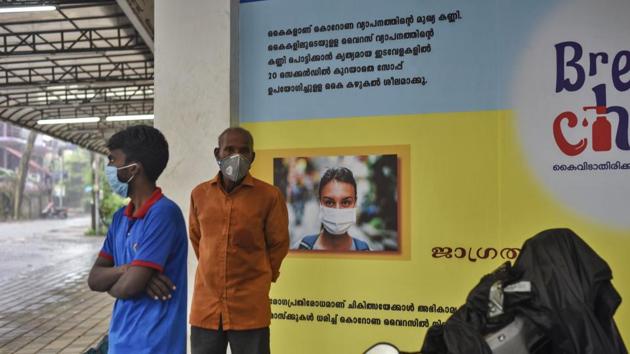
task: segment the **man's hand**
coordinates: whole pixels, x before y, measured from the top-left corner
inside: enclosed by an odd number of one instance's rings
[[[94,265],[91,270],[88,279],[88,285],[91,290],[101,292],[108,292],[111,288],[128,269],[130,265],[124,265],[116,268],[112,259],[99,256],[96,260]]]
[[[160,299],[163,300],[167,300],[172,297],[171,292],[176,290],[175,286],[168,277],[158,272],[156,272],[151,278],[148,283],[146,287],[146,291],[148,295],[152,298],[156,300]]]

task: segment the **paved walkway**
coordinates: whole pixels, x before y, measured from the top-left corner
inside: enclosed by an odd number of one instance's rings
[[[1,354],[52,353],[83,353],[99,341],[107,331],[113,300],[106,294],[90,292],[86,284],[87,275],[104,238],[83,236],[83,232],[89,225],[89,218],[79,218],[56,221],[47,221],[50,225],[41,222],[23,223],[0,224],[0,257],[0,350]]]

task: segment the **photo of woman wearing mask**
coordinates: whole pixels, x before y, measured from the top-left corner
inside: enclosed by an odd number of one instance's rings
[[[350,251],[369,251],[370,249],[367,243],[349,235],[348,230],[357,222],[357,186],[352,171],[344,167],[328,168],[321,178],[319,185],[319,215],[321,223],[321,229],[319,234],[305,236],[300,242],[298,249],[305,250]]]

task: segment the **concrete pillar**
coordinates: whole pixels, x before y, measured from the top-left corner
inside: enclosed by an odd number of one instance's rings
[[[194,186],[213,177],[218,169],[212,152],[220,132],[230,125],[230,116],[236,113],[231,107],[230,92],[230,71],[236,69],[230,65],[231,36],[231,0],[188,0],[184,1],[155,1],[155,126],[165,134],[170,146],[170,160],[166,170],[158,181],[167,196],[176,202],[182,208],[186,219],[188,215],[190,192]],[[196,263],[193,251],[189,248],[189,305]]]

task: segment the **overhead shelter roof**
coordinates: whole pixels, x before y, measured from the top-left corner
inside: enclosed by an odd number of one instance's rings
[[[98,152],[106,152],[105,141],[114,132],[138,121],[110,122],[104,119],[109,116],[153,114],[153,54],[128,17],[114,0],[93,0],[23,1],[0,1],[0,8],[30,5],[55,5],[54,11],[36,12],[0,13],[0,119],[27,128],[35,130]],[[37,123],[40,119],[74,118],[79,117],[100,117],[101,121],[94,123],[42,125]]]

